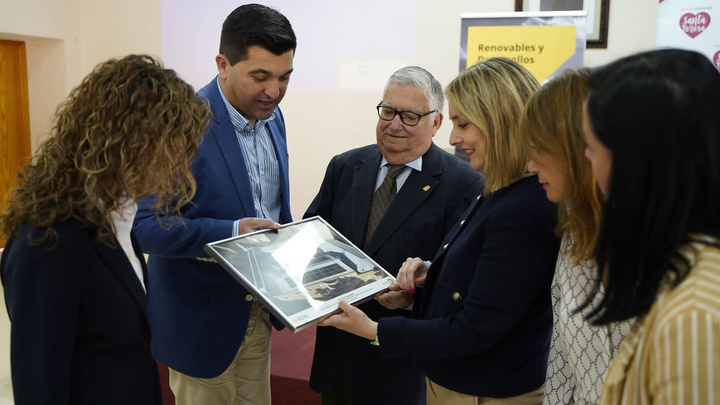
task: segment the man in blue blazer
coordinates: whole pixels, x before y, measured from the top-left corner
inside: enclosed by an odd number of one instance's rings
[[[389,80],[378,108],[377,143],[349,151],[334,157],[329,165],[320,190],[304,216],[320,215],[387,270],[395,275],[407,257],[432,258],[444,236],[452,227],[482,187],[482,175],[471,168],[469,164],[443,151],[431,141],[441,124],[444,99],[441,86],[430,73],[419,67],[411,66],[396,71]],[[421,404],[425,401],[424,377],[411,361],[382,358],[377,347],[369,344],[367,340],[333,328],[318,328],[310,382],[311,389],[322,393],[323,404]],[[396,178],[397,194],[371,236],[367,236],[368,220],[374,193],[384,180],[388,171],[388,164],[405,166]],[[374,300],[359,306],[373,319],[395,316],[409,316],[411,311],[407,309],[389,310]],[[385,294],[386,299],[401,301],[405,299],[398,294]]]
[[[157,360],[170,368],[170,384],[179,404],[270,404],[270,343],[271,327],[269,313],[219,265],[210,259],[203,249],[204,244],[263,228],[274,228],[291,220],[288,179],[288,156],[284,119],[278,105],[284,96],[292,70],[296,38],[289,21],[276,10],[256,4],[239,6],[227,18],[223,25],[219,54],[216,58],[219,75],[197,93],[208,101],[215,117],[212,126],[203,139],[193,170],[197,183],[197,190],[192,204],[183,211],[182,221],[161,218],[161,225],[146,203],[141,204],[133,227],[145,252],[149,254],[149,313],[154,335],[152,351]]]

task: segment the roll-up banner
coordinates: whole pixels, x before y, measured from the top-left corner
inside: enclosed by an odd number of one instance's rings
[[[553,11],[549,12],[529,12],[461,14],[460,71],[482,60],[496,56],[501,56],[514,60],[528,69],[542,83],[568,68],[579,68],[583,66],[586,46],[586,11]]]

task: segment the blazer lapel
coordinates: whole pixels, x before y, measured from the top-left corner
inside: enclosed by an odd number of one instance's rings
[[[459,221],[445,237],[435,256],[434,261],[443,256],[447,250],[445,247],[453,244],[463,230],[468,229],[465,226],[461,227],[459,222],[468,222],[477,212],[484,200],[483,194],[479,194],[461,217]]]
[[[355,245],[362,248],[375,186],[378,171],[381,159],[381,154],[378,148],[374,148],[361,158],[360,162],[354,169],[353,180],[350,189],[352,194],[353,230],[353,234],[348,236]]]
[[[149,321],[147,310],[147,295],[123,250],[118,243],[118,247],[113,249],[102,243],[98,242],[96,238],[93,238],[93,243],[100,256],[115,276],[137,303],[141,310],[145,318]],[[132,235],[133,246],[136,255],[138,254],[143,267],[143,272],[146,273],[145,261]]]
[[[433,257],[432,262],[425,281],[425,285],[432,284],[434,285],[440,274],[438,269],[443,267],[442,262],[449,246],[453,244],[463,230],[468,229],[465,226],[461,227],[459,222],[468,222],[476,214],[478,209],[483,203],[484,197],[480,193],[461,217],[459,221],[444,238],[442,243]],[[421,295],[421,301],[417,311],[420,317],[424,314],[430,301],[431,294],[425,293]]]
[[[255,211],[251,186],[249,176],[247,172],[245,160],[237,138],[237,134],[218,89],[214,86],[211,93],[210,103],[216,123],[213,127],[212,132],[214,138],[218,144],[219,150],[227,166],[243,209],[245,213],[250,213],[249,216],[255,216]]]
[[[421,173],[413,170],[392,202],[371,238],[365,247],[366,254],[372,255],[396,232],[408,217],[414,211],[432,194],[439,183],[438,179],[443,170],[439,147],[431,143],[430,149],[423,156]]]
[[[414,212],[434,191],[439,182],[433,175],[438,167],[432,168],[433,172],[429,173],[424,160],[422,172],[412,171],[412,172],[392,202],[371,238],[365,247],[366,253],[372,256],[401,226],[412,212]]]

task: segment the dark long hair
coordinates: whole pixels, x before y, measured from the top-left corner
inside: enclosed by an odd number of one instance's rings
[[[590,94],[586,102],[586,112],[597,139],[612,151],[612,166],[596,250],[596,259],[601,270],[608,264],[606,293],[598,309],[588,315],[598,324],[627,319],[647,312],[655,300],[661,280],[669,272],[675,275],[675,285],[684,279],[691,267],[679,252],[679,247],[692,239],[692,234],[720,235],[720,73],[705,56],[696,52],[680,50],[658,50],[633,55],[593,70],[588,79]]]

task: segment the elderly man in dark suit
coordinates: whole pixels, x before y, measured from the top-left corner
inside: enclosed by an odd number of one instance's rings
[[[319,192],[306,212],[305,217],[320,215],[391,273],[396,274],[407,257],[432,258],[443,238],[484,185],[482,174],[473,170],[468,163],[460,160],[433,144],[432,139],[442,124],[444,99],[441,85],[428,71],[410,65],[395,72],[387,83],[382,100],[377,107],[379,117],[376,129],[377,144],[358,148],[336,156],[331,160]],[[382,358],[377,348],[364,339],[333,328],[318,328],[310,384],[313,390],[322,393],[323,404],[424,404],[425,394],[425,378],[411,361]],[[408,309],[387,309],[374,300],[359,306],[374,320],[384,317],[411,315]],[[399,303],[412,301],[403,291],[381,296],[387,306],[396,308]]]

